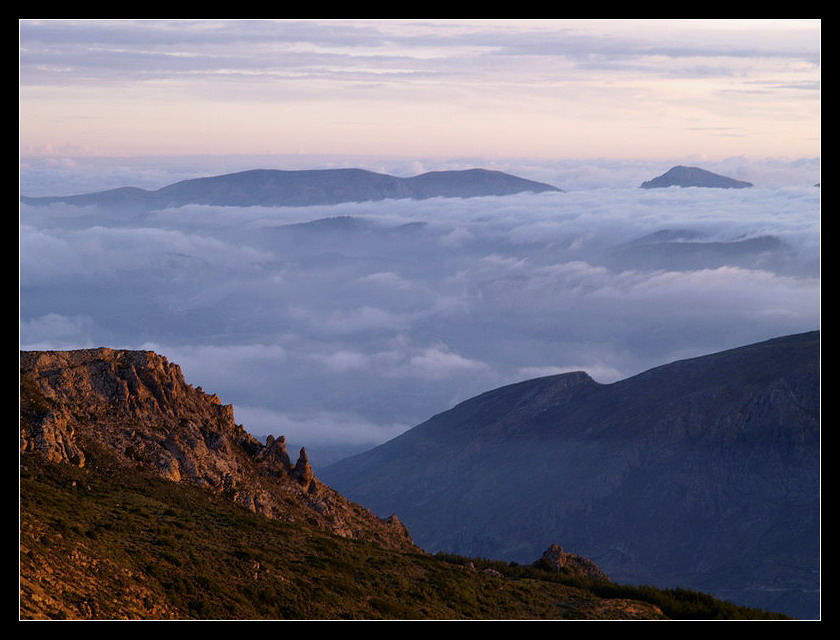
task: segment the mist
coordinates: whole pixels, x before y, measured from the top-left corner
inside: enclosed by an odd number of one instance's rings
[[[481,166],[555,184],[565,192],[465,199],[400,200],[298,208],[231,208],[192,206],[141,214],[60,206],[20,208],[20,340],[22,349],[120,348],[153,350],[181,365],[188,381],[234,405],[237,420],[254,436],[285,435],[291,446],[305,446],[315,466],[379,444],[467,398],[508,383],[563,371],[583,370],[605,385],[671,361],[816,328],[820,328],[820,199],[817,161],[728,161],[696,165],[755,183],[753,189],[638,189],[638,185],[670,168],[668,163],[618,161],[479,161],[463,158],[443,166],[428,160],[332,160],[330,166],[358,166],[398,175],[414,175],[425,170]],[[63,195],[130,185],[154,189],[177,180],[256,167],[253,157],[193,160],[170,166],[152,162],[25,162],[20,176],[24,195]],[[325,168],[310,158],[287,159],[281,168]]]

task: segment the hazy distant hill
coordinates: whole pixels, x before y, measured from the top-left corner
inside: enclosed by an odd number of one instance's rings
[[[649,234],[612,248],[605,262],[617,269],[663,269],[676,271],[702,269],[713,269],[724,266],[735,266],[751,269],[760,269],[784,273],[797,273],[798,266],[792,247],[776,236],[765,235],[727,240],[714,240],[702,233],[688,229],[669,229]]]
[[[550,540],[560,540],[593,560],[611,576],[624,582],[694,587],[740,602],[806,617],[819,615],[819,331],[782,338],[666,365],[612,384],[598,384],[582,371],[537,379],[497,389],[468,400],[374,449],[321,470],[322,477],[347,496],[381,513],[398,512],[418,543],[427,549],[521,561],[531,558]]]
[[[46,197],[22,197],[21,201],[32,206],[62,203],[79,206],[118,207],[147,210],[196,204],[220,206],[305,206],[394,199],[424,199],[436,197],[462,198],[507,195],[524,192],[562,191],[556,187],[495,171],[480,169],[432,172],[409,178],[401,178],[359,169],[283,170],[257,169],[217,176],[181,181],[153,191],[129,187],[88,194]]]
[[[641,188],[649,189],[656,188],[665,188],[673,186],[684,187],[731,188],[748,188],[753,186],[751,183],[737,180],[695,167],[675,166],[663,174],[651,180],[642,183]]]

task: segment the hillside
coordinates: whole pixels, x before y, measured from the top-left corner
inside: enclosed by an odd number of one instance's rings
[[[346,495],[378,512],[397,511],[422,548],[524,562],[556,539],[594,561],[615,580],[700,589],[734,601],[806,617],[819,615],[819,331],[783,338],[665,365],[612,384],[598,384],[582,371],[526,381],[482,394],[438,415],[381,446],[323,469],[320,475]]]
[[[387,547],[403,550],[417,550],[404,528],[395,517],[384,521],[349,501],[316,479],[303,449],[294,464],[286,450],[284,437],[269,437],[263,445],[234,420],[233,407],[221,403],[218,397],[186,383],[179,366],[152,352],[97,349],[64,352],[21,352],[21,448],[24,453],[35,452],[51,461],[83,467],[107,461],[150,471],[168,480],[187,483],[219,493],[255,513],[291,522],[308,521],[327,531],[350,538],[370,540]]]
[[[192,204],[222,206],[307,206],[396,199],[425,199],[437,197],[462,198],[507,195],[524,192],[561,191],[556,187],[499,172],[480,169],[431,172],[408,178],[402,178],[359,169],[293,170],[255,169],[247,171],[182,181],[154,190],[126,187],[100,192],[75,195],[43,197],[21,197],[23,204],[42,206],[59,203],[77,206],[109,207],[133,210],[153,210]]]
[[[449,555],[431,556],[416,546],[397,518],[381,519],[349,501],[315,478],[303,452],[293,465],[279,437],[260,444],[234,422],[232,408],[185,382],[178,366],[151,352],[94,349],[68,352],[22,352],[21,359],[20,616],[24,620],[357,619],[547,619],[779,618],[784,616],[730,605],[698,592],[621,586],[609,580],[593,562],[552,544],[533,566]]]
[[[303,522],[295,524],[269,519],[238,506],[219,494],[120,466],[89,468],[48,462],[39,455],[24,454],[21,473],[20,618],[26,620],[541,620],[782,619],[782,615],[735,606],[693,591],[629,587],[568,572],[465,557],[400,552],[330,534]]]

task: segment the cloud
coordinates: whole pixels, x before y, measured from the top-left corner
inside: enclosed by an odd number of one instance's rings
[[[359,279],[359,283],[368,283],[387,288],[402,290],[410,290],[416,288],[417,284],[393,272],[378,272],[364,276]]]
[[[457,374],[467,374],[485,371],[489,368],[487,364],[476,360],[464,357],[451,351],[446,346],[438,346],[425,349],[422,353],[412,356],[405,371],[405,375],[409,374],[421,377],[436,378],[448,377]]]
[[[819,107],[798,88],[819,84],[820,21],[510,20],[351,20],[49,20],[20,22],[20,82],[26,117],[21,119],[22,146],[45,153],[84,145],[88,154],[122,154],[129,146],[137,155],[164,148],[178,154],[217,151],[239,153],[265,148],[360,152],[485,153],[514,148],[517,154],[554,157],[572,148],[592,154],[603,148],[627,156],[642,149],[708,149],[722,155],[749,144],[755,155],[785,146],[803,154],[803,136],[818,136]],[[711,122],[733,125],[747,136],[728,143],[721,137],[686,133],[686,123]],[[752,83],[760,83],[767,99],[742,91]],[[651,127],[663,127],[670,136],[650,136]],[[138,114],[156,113],[153,123],[138,120]]]
[[[66,316],[55,313],[49,313],[21,323],[20,334],[26,337],[26,341],[21,345],[23,349],[30,350],[76,348],[87,348],[93,346],[90,336],[95,333],[95,325],[92,318],[85,316]]]
[[[348,373],[354,374],[361,372],[384,380],[390,378],[426,380],[450,378],[469,373],[488,373],[492,368],[486,363],[472,359],[455,352],[448,346],[440,343],[428,346],[411,345],[404,337],[398,336],[390,341],[391,348],[386,350],[365,352],[342,349],[320,353],[298,353],[299,357],[317,364],[331,373],[343,374]]]
[[[119,281],[129,272],[141,270],[144,277],[184,279],[191,272],[196,277],[206,277],[213,272],[258,268],[274,261],[273,255],[245,246],[233,246],[220,239],[172,230],[148,228],[134,228],[124,229],[95,226],[86,229],[65,231],[54,228],[37,229],[25,224],[21,230],[21,268],[27,275],[27,284],[33,285],[43,282],[55,283],[66,279],[108,281]]]
[[[392,331],[403,328],[409,320],[405,315],[392,312],[388,310],[371,306],[363,306],[358,308],[349,310],[336,310],[323,317],[317,313],[304,308],[295,308],[291,310],[292,317],[300,322],[304,323],[310,328],[329,334],[353,334],[362,332],[382,330]]]
[[[236,419],[249,427],[249,432],[262,439],[269,435],[286,436],[287,442],[298,446],[302,444],[309,449],[341,442],[353,446],[361,445],[367,447],[373,446],[401,434],[413,425],[405,424],[378,424],[351,413],[316,411],[303,414],[288,413],[264,407],[241,406],[235,408]],[[296,453],[290,450],[290,455]]]
[[[308,208],[256,208],[184,207],[133,219],[114,212],[21,209],[21,344],[43,349],[97,345],[156,350],[181,366],[188,380],[232,403],[247,428],[265,435],[286,430],[304,445],[374,443],[476,394],[529,377],[583,369],[600,382],[611,382],[667,362],[820,326],[820,195],[812,184],[733,191],[693,189],[641,190],[637,184],[661,172],[646,164],[605,162],[580,171],[588,179],[614,172],[630,185],[515,197],[372,202]],[[687,229],[708,246],[770,235],[784,248],[772,257],[747,252],[736,260],[690,263],[678,254],[663,268],[619,257],[616,249],[653,233]],[[783,162],[749,163],[733,159],[729,168],[784,174]],[[75,181],[88,164],[54,166],[53,171]],[[814,162],[788,163],[790,175],[814,170]],[[290,224],[350,217],[360,224]]]

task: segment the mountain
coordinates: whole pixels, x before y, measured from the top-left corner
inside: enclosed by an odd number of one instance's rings
[[[729,188],[748,188],[753,186],[751,183],[737,180],[710,172],[696,167],[674,166],[665,173],[649,181],[643,182],[640,186],[645,189],[660,188],[665,188],[673,186],[684,187]]]
[[[90,349],[64,352],[22,352],[20,376],[20,618],[30,620],[445,619],[779,619],[785,616],[731,605],[694,591],[631,587],[612,582],[595,563],[552,543],[536,562],[526,565],[446,554],[430,555],[416,546],[396,516],[383,520],[343,497],[316,478],[303,450],[293,465],[281,436],[259,443],[234,421],[232,407],[185,382],[179,367],[154,352]]]
[[[397,511],[422,548],[515,561],[531,559],[554,540],[595,561],[611,578],[626,582],[695,588],[738,602],[808,618],[819,615],[819,332],[810,332],[671,363],[612,384],[599,384],[582,371],[525,381],[484,393],[438,415],[377,448],[322,469],[320,475],[346,495],[377,512]]]
[[[724,266],[733,266],[770,271],[792,275],[804,275],[805,271],[798,265],[793,248],[776,236],[766,235],[728,239],[713,239],[700,232],[688,229],[668,229],[652,233],[614,247],[605,258],[605,263],[615,269],[644,269],[680,271],[718,268]]]
[[[20,197],[24,204],[43,206],[58,203],[80,206],[113,207],[136,210],[152,210],[193,204],[219,206],[307,206],[396,199],[425,199],[437,197],[461,198],[507,195],[524,192],[562,191],[553,186],[513,176],[502,172],[479,169],[431,172],[409,178],[401,178],[360,169],[286,170],[255,169],[236,173],[181,181],[153,191],[129,187],[87,194],[47,197]]]
[[[186,383],[179,367],[154,352],[116,350],[102,348],[64,352],[21,352],[21,452],[34,452],[50,461],[84,467],[93,464],[125,464],[146,470],[171,481],[187,483],[227,496],[231,501],[266,517],[292,522],[306,521],[339,536],[369,541],[398,550],[418,550],[397,517],[383,520],[329,488],[315,477],[304,448],[294,464],[286,450],[284,437],[269,437],[263,445],[234,421],[233,407],[221,403],[218,397]]]

